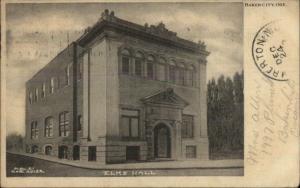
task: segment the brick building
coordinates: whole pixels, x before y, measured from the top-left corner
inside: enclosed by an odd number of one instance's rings
[[[162,22],[156,26],[147,24],[143,26],[126,21],[116,17],[113,12],[105,10],[97,23],[86,30],[84,34],[60,53],[49,63],[31,78],[26,84],[26,152],[45,154],[72,160],[83,160],[104,163],[124,162],[134,160],[156,160],[165,159],[176,160],[199,159],[208,159],[207,117],[206,92],[206,58],[209,53],[205,50],[205,46],[202,42],[196,43],[179,38],[176,33],[168,30]]]

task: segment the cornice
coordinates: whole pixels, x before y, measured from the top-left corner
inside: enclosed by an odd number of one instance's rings
[[[197,43],[183,39],[177,36],[177,33],[168,30],[163,23],[158,24],[157,26],[145,24],[144,26],[140,25],[118,18],[114,16],[114,12],[110,12],[110,14],[108,10],[105,10],[98,22],[94,26],[87,28],[85,32],[77,41],[81,46],[85,46],[89,43],[98,35],[102,33],[106,30],[112,30],[116,32],[140,38],[169,46],[174,47],[188,51],[194,53],[200,54],[207,57],[210,53],[206,49],[204,42],[200,41]],[[108,33],[105,34],[109,37]]]

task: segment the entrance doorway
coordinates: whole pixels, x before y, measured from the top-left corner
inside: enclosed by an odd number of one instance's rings
[[[171,144],[170,129],[164,124],[158,124],[154,129],[154,154],[155,158],[170,158],[171,150]]]
[[[80,158],[80,147],[77,145],[76,144],[73,148],[73,160],[79,160]]]
[[[68,147],[66,146],[59,146],[58,157],[61,159],[68,159]]]

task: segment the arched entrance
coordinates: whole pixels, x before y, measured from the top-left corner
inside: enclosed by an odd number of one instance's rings
[[[52,146],[49,145],[45,147],[45,154],[47,155],[51,155],[52,153]]]
[[[79,160],[80,158],[80,147],[77,145],[76,144],[73,148],[73,160]]]
[[[155,158],[170,158],[171,156],[171,139],[170,130],[165,124],[161,123],[162,124],[158,124],[154,129],[154,154]]]
[[[58,157],[61,159],[68,159],[68,147],[66,146],[59,146]]]

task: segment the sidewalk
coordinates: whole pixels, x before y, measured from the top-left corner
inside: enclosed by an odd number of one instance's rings
[[[122,170],[135,169],[173,169],[196,168],[234,168],[244,168],[244,160],[240,159],[228,160],[200,160],[178,161],[170,161],[148,162],[127,163],[115,164],[105,164],[96,162],[80,161],[75,161],[63,159],[59,159],[55,157],[43,155],[36,154],[32,154],[8,151],[8,153],[30,157],[49,161],[62,164],[83,168],[94,169],[99,169],[103,170],[108,169],[114,169],[114,170],[118,169]]]

